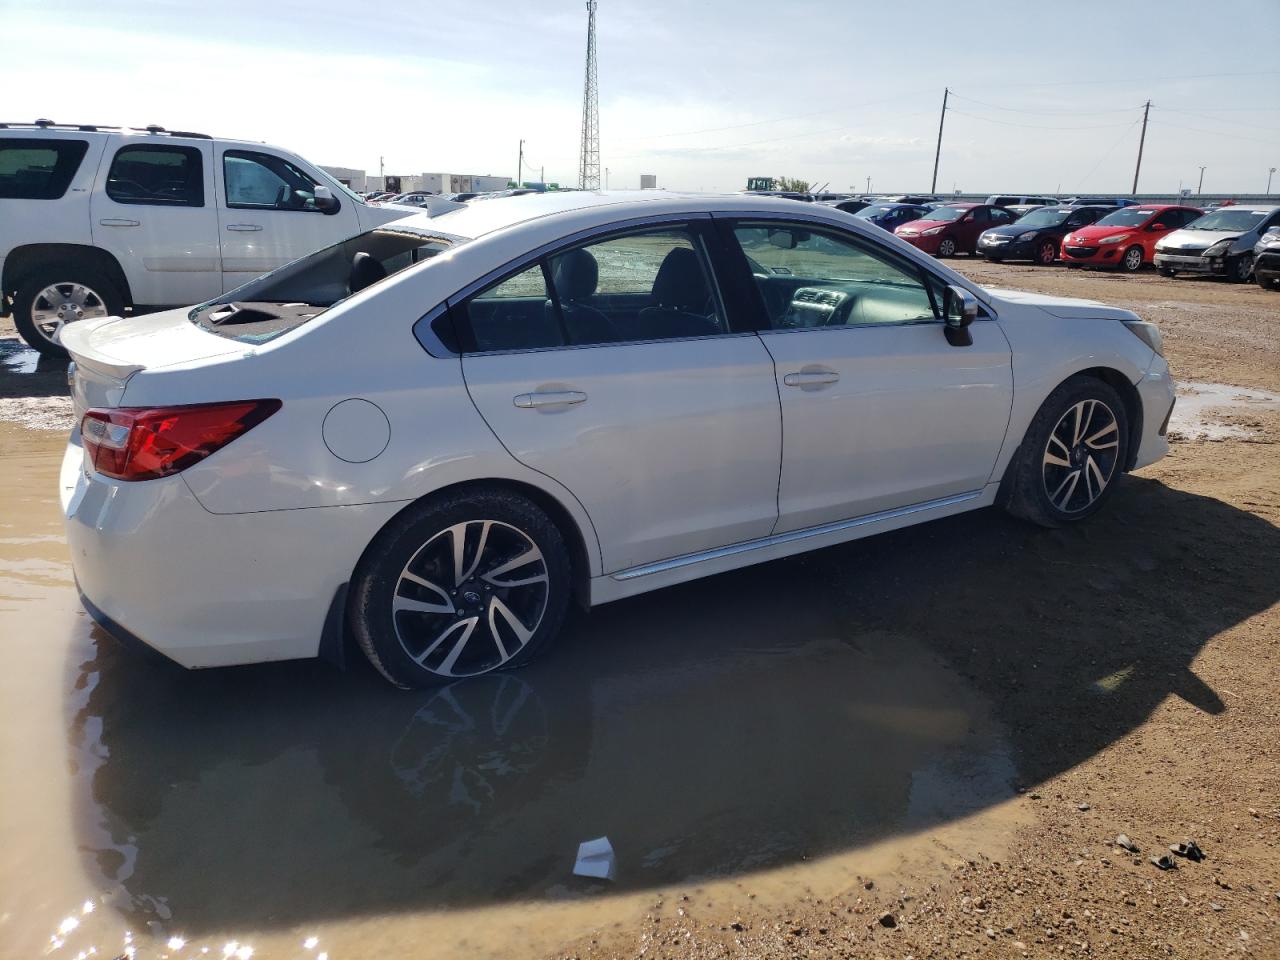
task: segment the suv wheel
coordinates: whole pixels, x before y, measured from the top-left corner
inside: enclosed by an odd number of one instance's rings
[[[400,687],[421,687],[494,672],[526,663],[562,626],[570,593],[570,563],[562,534],[541,509],[523,497],[503,490],[478,490],[426,501],[405,511],[373,541],[354,578],[349,615],[354,634],[375,668]]]
[[[1012,514],[1046,527],[1059,527],[1082,520],[1097,512],[1110,495],[1126,461],[1129,439],[1127,416],[1122,400],[1113,388],[1101,380],[1078,374],[1055,389],[1037,412],[1011,465],[1007,507]]]
[[[124,305],[121,292],[111,280],[92,268],[71,264],[41,268],[20,282],[14,300],[14,322],[20,336],[32,347],[45,356],[66,358],[68,354],[57,339],[63,325],[81,320],[122,314]]]

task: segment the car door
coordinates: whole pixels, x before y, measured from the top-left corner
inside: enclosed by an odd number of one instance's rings
[[[963,216],[957,226],[957,250],[961,252],[975,252],[978,234],[991,227],[989,207],[982,206],[973,209]]]
[[[318,210],[314,196],[317,180],[288,158],[267,149],[249,149],[238,145],[218,143],[216,168],[221,226],[220,243],[224,288],[228,290],[309,253],[352,236],[360,229],[353,202],[344,195],[336,196],[333,206]]]
[[[134,304],[155,306],[199,303],[222,293],[218,240],[217,215],[214,203],[211,143],[202,141],[173,141],[157,136],[143,137],[112,135],[104,151],[90,201],[91,228],[94,245],[112,254],[125,267]]]
[[[484,281],[449,302],[462,346],[462,370],[474,404],[510,453],[522,463],[561,482],[581,502],[594,524],[608,573],[769,535],[776,521],[781,442],[779,405],[771,357],[753,331],[730,324],[709,263],[714,241],[704,218],[638,226],[575,244]]]
[[[987,485],[1005,435],[1012,401],[1011,350],[997,323],[985,318],[971,324],[972,344],[952,347],[935,312],[944,284],[922,267],[878,243],[833,227],[788,219],[728,220],[725,241],[734,240],[749,259],[769,328],[759,334],[775,362],[783,419],[783,458],[779,489],[779,533],[977,493]],[[774,291],[776,268],[785,267],[785,297]]]

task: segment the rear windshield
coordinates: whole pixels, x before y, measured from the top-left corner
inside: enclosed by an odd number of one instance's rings
[[[263,343],[298,327],[358,292],[406,268],[428,260],[458,242],[458,238],[434,234],[417,227],[389,224],[323,249],[273,271],[190,311],[190,321],[213,333],[245,343]]]
[[[0,138],[0,199],[59,199],[64,195],[87,150],[88,141],[26,138]]]

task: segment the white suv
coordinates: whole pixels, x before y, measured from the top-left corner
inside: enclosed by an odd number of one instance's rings
[[[310,252],[415,211],[394,206],[372,206],[312,164],[285,150],[264,144],[217,139],[191,132],[56,124],[43,120],[30,124],[0,123],[0,316],[12,313],[19,333],[34,348],[47,355],[66,356],[57,338],[64,323],[90,317],[121,314],[127,306],[140,309],[204,302]]]

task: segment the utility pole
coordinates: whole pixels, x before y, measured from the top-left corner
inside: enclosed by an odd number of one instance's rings
[[[521,186],[522,180],[523,148],[523,139],[519,139],[519,144],[517,176],[515,181],[517,189]]]
[[[1266,195],[1270,195],[1271,191],[1272,176],[1278,168],[1274,167],[1269,168],[1266,192]]]
[[[866,194],[870,194],[871,177],[868,175],[866,178]]]
[[[596,18],[597,0],[585,0],[588,16],[587,44],[584,83],[582,125],[579,156],[578,185],[581,190],[600,190],[600,151],[596,38]]]
[[[543,164],[540,168],[540,174],[539,181],[545,185],[545,167]]]
[[[1206,166],[1200,166],[1199,168],[1200,172],[1198,185],[1197,190],[1197,196],[1201,196],[1202,192],[1204,173]]]
[[[380,156],[379,161],[379,178],[381,182],[380,187],[381,191],[385,191],[386,186],[384,166],[384,157]]]
[[[944,97],[940,119],[933,175],[930,191],[931,194],[936,192],[936,186],[943,130],[949,95],[949,88],[944,88]]]
[[[609,178],[610,170],[606,166],[605,171],[605,189],[608,190],[609,188]]]
[[[1149,99],[1145,105],[1139,148],[1136,165],[1132,191],[1132,195],[1137,196],[1138,181],[1141,165],[1149,112],[1151,104]]]

